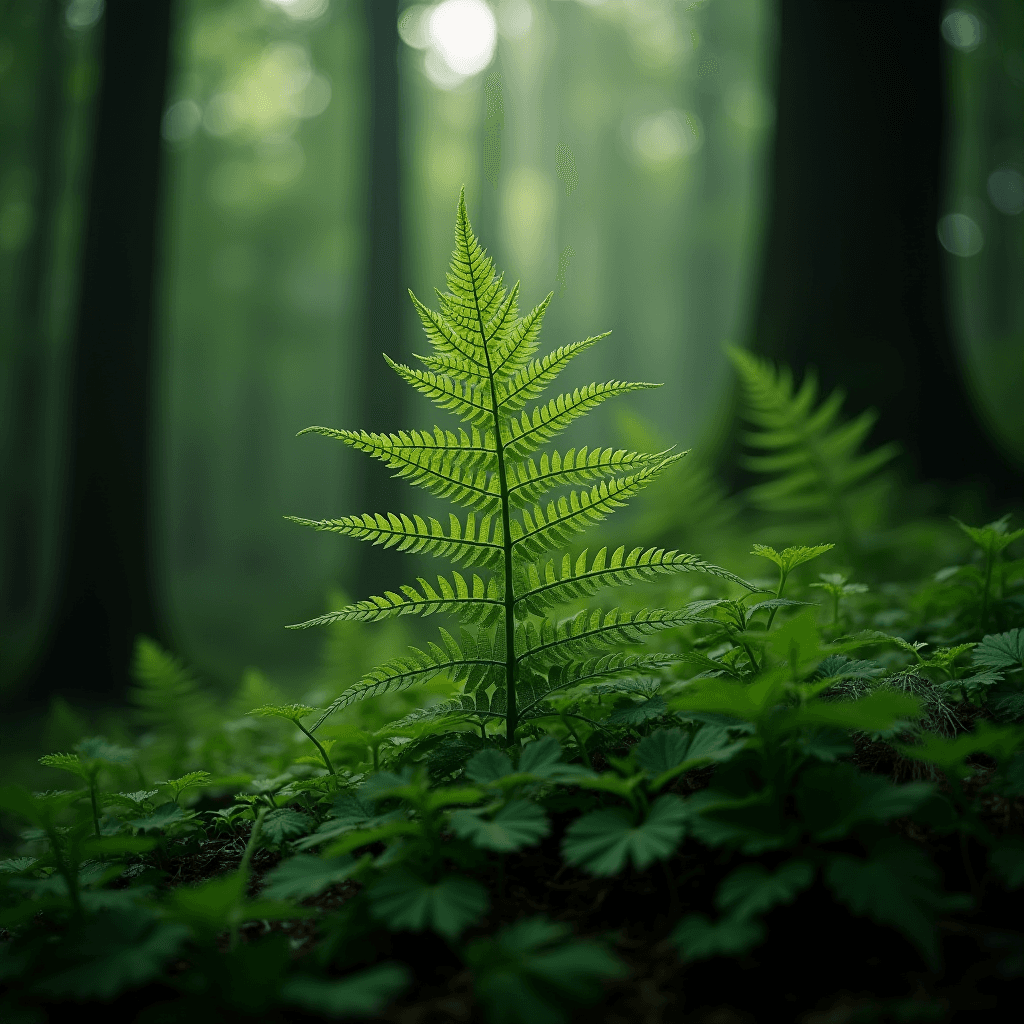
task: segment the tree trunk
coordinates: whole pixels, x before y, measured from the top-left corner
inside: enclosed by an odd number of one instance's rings
[[[880,412],[871,443],[898,440],[918,478],[980,487],[994,503],[1019,498],[1015,475],[987,433],[969,390],[947,317],[942,252],[935,233],[944,189],[946,93],[940,22],[946,6],[936,0],[907,0],[900,4],[843,0],[781,0],[778,105],[771,208],[760,300],[753,331],[754,350],[790,364],[797,373],[816,366],[824,392],[840,384],[847,393],[845,409],[850,415],[872,406]]]
[[[383,352],[400,362],[407,360],[402,336],[403,312],[409,300],[404,285],[402,251],[401,171],[399,149],[398,0],[365,0],[365,16],[368,35],[370,88],[367,247],[364,330],[353,369],[358,386],[359,427],[370,431],[391,432],[409,426],[402,421],[406,384],[384,363]],[[382,464],[360,453],[357,471],[364,511],[398,511],[407,492]],[[401,554],[364,545],[358,550],[357,597],[395,585],[402,580],[407,561]]]
[[[171,0],[107,0],[103,25],[103,58],[83,250],[76,336],[72,356],[61,544],[55,613],[29,700],[60,693],[79,703],[112,701],[124,696],[132,651],[138,633],[159,634],[153,582],[151,477],[150,460],[154,282],[161,159],[160,124],[164,107],[169,45]]]
[[[34,615],[40,599],[45,452],[42,441],[44,434],[45,374],[48,348],[47,325],[48,297],[46,287],[58,200],[58,162],[63,123],[64,56],[62,15],[64,7],[60,0],[41,0],[37,15],[38,71],[31,154],[34,171],[33,228],[22,255],[18,287],[21,300],[14,351],[11,433],[8,443],[7,496],[3,529],[5,579],[0,597],[0,619],[19,624]]]

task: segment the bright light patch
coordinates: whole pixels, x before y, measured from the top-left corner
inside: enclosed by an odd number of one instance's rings
[[[703,126],[693,113],[671,109],[639,119],[632,132],[632,142],[637,153],[646,163],[658,165],[676,161],[690,156],[699,150],[703,142]]]
[[[948,252],[959,257],[971,257],[981,251],[984,241],[982,230],[975,220],[965,214],[956,213],[943,216],[938,222],[937,231],[939,241]]]
[[[506,37],[513,40],[521,39],[529,33],[534,17],[533,10],[528,0],[500,0],[497,13],[498,23],[501,33]]]
[[[943,19],[941,25],[942,35],[950,45],[963,52],[969,52],[975,49],[980,43],[982,39],[982,27],[978,18],[971,13],[961,10],[950,10]]]
[[[269,3],[281,9],[292,19],[308,21],[321,17],[328,9],[330,0],[269,0]]]
[[[65,11],[65,18],[68,26],[74,30],[85,30],[97,23],[103,15],[105,6],[104,0],[71,0]]]
[[[438,54],[454,73],[465,78],[476,75],[487,67],[493,58],[496,43],[497,27],[494,15],[488,5],[482,0],[445,0],[433,9],[428,19],[428,31],[431,43]]]

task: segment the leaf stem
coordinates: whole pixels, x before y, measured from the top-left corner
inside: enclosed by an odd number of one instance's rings
[[[320,753],[328,770],[331,774],[336,776],[337,774],[324,747],[312,733],[308,730],[297,720],[294,721],[297,726],[311,741],[316,747]]]

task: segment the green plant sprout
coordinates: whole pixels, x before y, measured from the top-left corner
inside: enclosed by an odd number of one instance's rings
[[[263,705],[247,713],[264,717],[278,717],[292,722],[315,745],[323,760],[323,764],[331,775],[337,774],[325,748],[317,738],[302,724],[301,719],[316,713],[318,709],[314,707],[297,703],[285,705]]]
[[[811,587],[825,590],[830,596],[832,600],[832,627],[839,627],[840,602],[843,597],[855,594],[867,593],[868,589],[867,585],[860,583],[849,583],[847,577],[839,573],[821,573],[819,577],[820,582],[810,584]]]
[[[101,737],[92,737],[81,741],[76,747],[76,752],[72,754],[59,753],[45,755],[38,760],[40,764],[66,771],[83,779],[88,787],[95,835],[99,837],[101,833],[97,797],[97,785],[99,773],[105,766],[121,766],[130,763],[134,755],[134,751],[111,744]]]
[[[585,610],[562,622],[546,615],[556,606],[593,595],[607,587],[653,579],[665,573],[700,571],[746,585],[737,577],[688,553],[634,547],[545,561],[544,557],[623,505],[684,454],[667,451],[652,453],[584,447],[538,454],[541,448],[573,422],[610,398],[656,386],[614,380],[582,387],[526,409],[569,363],[607,335],[589,337],[534,359],[540,329],[551,293],[523,318],[518,315],[519,284],[507,291],[471,229],[463,192],[458,203],[455,251],[437,313],[411,296],[433,351],[420,371],[384,358],[403,380],[463,421],[458,433],[439,427],[382,434],[314,427],[305,430],[337,439],[384,462],[395,475],[467,510],[464,520],[451,513],[447,530],[437,519],[396,512],[353,515],[331,520],[293,520],[305,525],[413,553],[428,553],[488,571],[488,577],[438,576],[436,586],[424,578],[309,621],[296,628],[348,620],[374,621],[395,615],[449,613],[463,621],[457,637],[441,628],[439,642],[379,666],[345,691],[324,711],[311,733],[332,713],[359,699],[411,686],[445,673],[462,689],[456,699],[438,707],[437,714],[504,721],[506,744],[513,744],[521,722],[560,713],[545,706],[551,692],[619,675],[655,671],[672,662],[666,655],[603,653],[688,621],[688,613],[661,609],[634,612]],[[552,491],[563,493],[542,506],[538,499]]]
[[[765,544],[754,543],[751,553],[769,559],[779,567],[779,580],[775,594],[775,599],[780,600],[789,575],[793,569],[833,549],[835,544],[821,544],[810,547],[806,546],[789,547],[780,552]],[[773,605],[770,609],[765,631],[770,630],[780,605]]]
[[[1002,573],[995,573],[1003,552],[1011,544],[1024,536],[1024,528],[1009,532],[1010,515],[1008,514],[998,520],[981,527],[971,527],[954,518],[957,525],[983,551],[985,562],[983,588],[979,622],[982,629],[987,628],[992,587],[994,572],[998,578],[999,592],[1002,597]]]
[[[173,801],[177,806],[181,794],[188,789],[205,787],[211,784],[211,773],[204,771],[194,771],[172,780],[166,780],[157,784],[166,786],[170,789]]]

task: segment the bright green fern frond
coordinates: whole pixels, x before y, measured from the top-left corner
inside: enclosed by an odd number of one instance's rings
[[[586,549],[573,561],[568,552],[563,556],[560,574],[556,574],[555,563],[548,560],[541,569],[532,563],[528,565],[522,575],[523,590],[516,594],[517,607],[523,611],[539,615],[549,608],[566,602],[591,596],[604,588],[651,580],[665,574],[697,571],[724,578],[749,588],[749,584],[728,571],[704,561],[695,555],[655,548],[636,547],[627,553],[622,545],[608,556],[608,549],[602,546],[588,566]]]
[[[586,660],[552,666],[545,676],[531,675],[528,683],[524,680],[521,706],[521,714],[525,717],[536,711],[538,707],[553,692],[605,679],[623,676],[635,676],[650,672],[658,672],[670,667],[678,661],[672,654],[641,654],[617,652]]]
[[[509,455],[517,457],[528,455],[555,436],[572,422],[591,411],[609,398],[639,390],[661,386],[656,384],[610,381],[591,384],[576,390],[570,394],[564,394],[533,410],[532,414],[524,412],[520,417],[511,416],[507,422],[508,434],[506,450]]]
[[[422,323],[427,337],[434,347],[439,356],[452,358],[459,361],[464,361],[474,368],[486,374],[487,368],[485,354],[477,349],[470,340],[465,339],[445,318],[427,307],[410,290],[409,294]]]
[[[528,365],[513,376],[504,387],[498,387],[499,408],[506,414],[518,411],[529,401],[537,397],[557,376],[573,358],[591,347],[598,341],[608,336],[609,332],[558,348],[541,359],[531,361]]]
[[[494,346],[491,363],[494,376],[498,381],[507,381],[526,366],[538,348],[540,331],[545,313],[554,293],[552,291],[532,311],[515,323],[510,331],[507,339]]]
[[[424,616],[440,613],[455,613],[465,621],[488,625],[494,621],[504,605],[497,580],[493,577],[485,583],[480,577],[473,575],[469,583],[457,572],[453,572],[451,581],[438,575],[436,588],[422,577],[416,578],[420,588],[409,585],[401,585],[402,595],[390,591],[358,602],[341,609],[289,627],[296,629],[342,621],[376,621],[401,615],[413,614]]]
[[[671,449],[653,453],[641,453],[629,451],[597,448],[590,450],[585,446],[578,450],[571,449],[563,455],[557,452],[544,453],[540,456],[539,465],[532,459],[508,463],[507,470],[510,502],[520,508],[532,506],[538,497],[548,491],[564,486],[587,483],[620,475],[662,463],[671,453]]]
[[[299,433],[315,432],[335,438],[378,459],[396,471],[395,476],[422,487],[437,496],[478,512],[496,513],[500,502],[497,478],[489,475],[496,467],[497,454],[490,434],[484,436],[473,426],[471,435],[460,429],[459,436],[436,427],[434,433],[413,431],[396,434],[380,434],[349,430],[337,430],[321,427],[309,427]]]
[[[492,416],[492,409],[489,397],[483,389],[471,387],[457,380],[425,370],[417,370],[398,363],[385,356],[386,361],[399,375],[418,391],[446,410],[456,413],[462,420],[480,427],[488,424]]]
[[[643,610],[632,612],[615,609],[605,613],[585,609],[568,619],[557,622],[545,618],[537,627],[532,621],[521,625],[516,632],[517,651],[530,669],[582,659],[600,650],[625,644],[634,644],[657,632],[704,619],[686,608],[674,610]]]
[[[586,490],[574,491],[548,503],[546,509],[536,506],[521,511],[522,522],[512,519],[509,530],[513,545],[521,555],[534,558],[566,542],[623,505],[681,455],[664,458],[661,463],[643,468],[634,474],[601,482]]]
[[[500,680],[505,666],[504,638],[499,636],[492,639],[487,631],[481,630],[474,635],[465,629],[460,630],[460,641],[456,641],[448,631],[441,629],[443,647],[430,642],[426,651],[411,647],[410,654],[393,659],[374,669],[340,695],[322,714],[310,731],[315,731],[329,715],[353,702],[426,682],[446,672],[456,684],[463,684],[467,690],[485,687]]]
[[[591,596],[603,587],[649,580],[664,573],[698,570],[746,587],[737,577],[694,556],[660,548],[602,549],[589,565],[587,553],[574,560],[564,555],[561,576],[554,573],[557,559],[540,569],[533,560],[564,544],[626,502],[681,456],[669,450],[653,453],[586,446],[566,452],[537,452],[571,423],[610,398],[659,385],[617,381],[589,384],[527,409],[570,361],[606,335],[586,338],[535,359],[541,326],[552,294],[520,318],[518,284],[508,290],[472,231],[463,194],[457,208],[455,250],[436,312],[410,294],[432,349],[419,370],[387,359],[402,379],[468,425],[458,431],[375,433],[314,428],[382,461],[395,475],[469,511],[464,521],[451,514],[448,528],[435,519],[406,513],[366,514],[299,523],[403,551],[443,556],[456,565],[488,567],[492,577],[439,576],[436,584],[421,578],[304,623],[300,627],[346,621],[370,622],[405,615],[449,614],[476,627],[472,633],[462,626],[459,640],[442,630],[441,641],[376,668],[342,693],[317,721],[358,700],[423,683],[446,674],[463,692],[419,717],[475,716],[481,726],[488,717],[504,719],[506,741],[513,744],[522,715],[550,714],[544,703],[549,692],[589,680],[664,668],[672,659],[664,655],[600,654],[611,647],[638,642],[660,630],[701,619],[698,611],[585,612],[562,623],[542,618],[547,608]],[[541,496],[561,490],[542,507]]]
[[[457,564],[474,565],[493,565],[499,563],[503,552],[501,522],[487,515],[481,517],[478,524],[474,513],[469,514],[464,527],[454,515],[450,515],[450,526],[447,535],[441,524],[432,517],[425,521],[420,515],[366,513],[332,520],[313,521],[296,517],[285,517],[292,521],[323,531],[335,532],[370,541],[375,545],[416,553],[426,553],[448,558]]]

